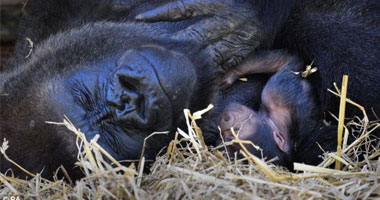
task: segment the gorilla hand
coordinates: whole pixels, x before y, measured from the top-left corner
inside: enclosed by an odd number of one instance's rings
[[[135,17],[139,21],[153,22],[160,21],[176,21],[183,20],[195,17],[206,17],[199,22],[173,35],[173,38],[182,41],[196,42],[204,46],[207,54],[210,55],[211,63],[221,66],[225,71],[239,64],[243,58],[247,56],[250,52],[258,47],[265,36],[263,26],[257,18],[254,9],[250,3],[242,2],[238,2],[238,0],[177,0],[179,1],[166,4],[162,6],[138,15]]]

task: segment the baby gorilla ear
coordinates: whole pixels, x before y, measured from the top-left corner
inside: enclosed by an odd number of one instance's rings
[[[287,134],[284,133],[277,130],[273,130],[272,134],[274,139],[277,144],[277,145],[282,151],[286,153],[287,152],[288,152],[290,148],[289,143],[288,137]]]
[[[268,51],[264,51],[254,55],[252,55],[245,59],[241,64],[230,70],[225,73],[222,79],[221,84],[221,89],[226,89],[232,85],[237,79],[246,75],[253,74],[270,74],[274,73],[278,71],[283,67],[294,59],[294,56],[289,54],[284,50],[272,50]]]

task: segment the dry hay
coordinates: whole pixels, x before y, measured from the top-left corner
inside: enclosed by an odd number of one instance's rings
[[[159,156],[153,165],[149,174],[143,174],[144,158],[140,159],[139,166],[132,165],[125,167],[113,158],[96,143],[98,136],[88,141],[83,134],[72,125],[68,119],[57,125],[64,125],[77,135],[77,144],[79,151],[77,165],[84,171],[85,177],[73,183],[69,178],[59,179],[55,177],[53,181],[44,179],[38,174],[31,174],[34,178],[27,181],[19,179],[13,177],[11,171],[0,175],[0,198],[14,196],[18,196],[22,199],[380,199],[380,161],[378,157],[380,153],[380,147],[379,138],[370,135],[375,129],[379,129],[380,125],[379,121],[369,122],[365,114],[362,119],[357,117],[346,123],[341,156],[336,153],[325,153],[323,162],[318,166],[309,166],[301,164],[294,164],[299,173],[292,173],[283,168],[277,167],[250,154],[243,148],[241,152],[245,157],[244,159],[232,159],[221,150],[224,146],[213,148],[208,147],[204,144],[201,131],[195,122],[205,112],[210,108],[191,115],[189,111],[185,110],[188,128],[186,131],[178,129],[175,138],[165,150],[167,152]],[[341,171],[327,168],[338,159],[343,165]],[[356,140],[350,145],[346,144],[348,131],[357,136]],[[6,156],[7,142],[5,141],[1,149],[2,153]],[[234,140],[242,145],[247,142],[236,139]],[[364,155],[364,160],[359,160],[359,154]],[[61,171],[67,174],[65,168],[60,168]]]

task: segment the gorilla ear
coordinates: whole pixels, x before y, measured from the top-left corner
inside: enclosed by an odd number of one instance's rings
[[[280,131],[278,130],[274,130],[272,131],[273,137],[274,139],[277,144],[277,145],[283,152],[287,153],[289,151],[290,147],[288,138],[288,134]]]

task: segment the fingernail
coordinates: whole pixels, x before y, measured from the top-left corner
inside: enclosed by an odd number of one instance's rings
[[[134,18],[138,21],[143,21],[144,19],[144,15],[143,14],[139,14]]]

